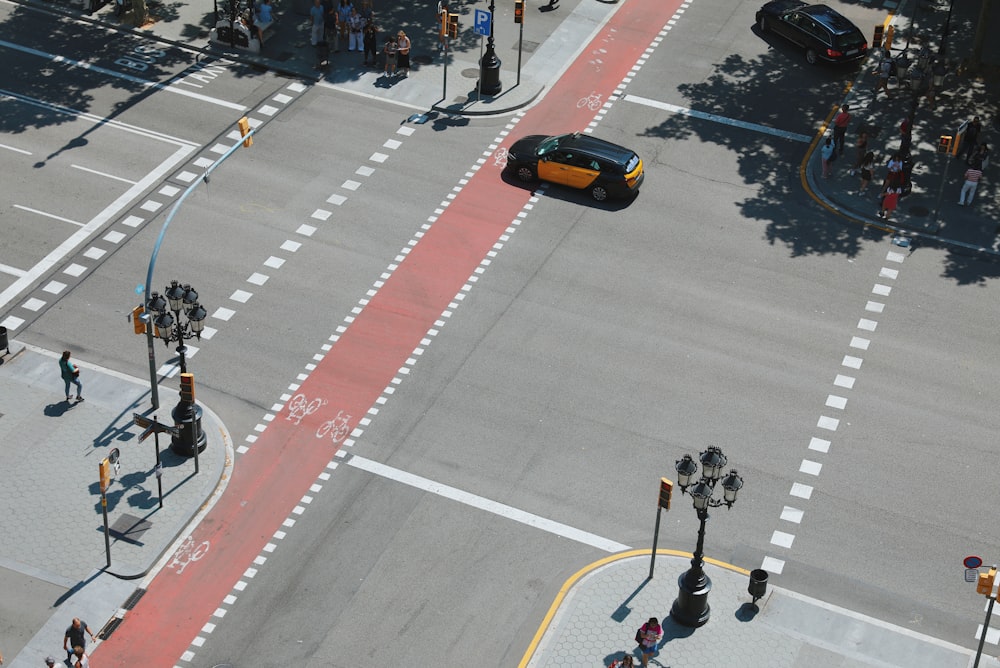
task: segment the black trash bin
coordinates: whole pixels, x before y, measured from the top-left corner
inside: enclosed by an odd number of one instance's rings
[[[6,327],[0,325],[0,349],[3,349],[7,352],[9,352],[8,331]]]
[[[753,599],[755,605],[757,600],[765,596],[767,588],[768,572],[762,569],[755,569],[750,572],[750,580],[748,588],[748,592]]]

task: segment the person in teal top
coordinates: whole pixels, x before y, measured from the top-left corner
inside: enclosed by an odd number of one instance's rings
[[[79,368],[70,360],[71,352],[67,350],[63,352],[62,356],[59,362],[61,372],[61,376],[65,384],[66,402],[73,401],[70,392],[71,384],[75,385],[77,389],[76,402],[83,401],[82,392],[82,383],[79,379]]]

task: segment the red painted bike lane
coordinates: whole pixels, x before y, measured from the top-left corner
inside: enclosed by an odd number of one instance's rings
[[[192,533],[193,545],[207,546],[200,558],[179,568],[167,567],[153,579],[143,597],[112,636],[94,651],[101,666],[151,666],[150,657],[181,657],[222,602],[287,519],[338,449],[328,434],[316,435],[322,425],[342,410],[352,430],[381,395],[529,199],[529,191],[507,184],[487,162],[471,179],[379,289],[297,391],[308,399],[321,398],[327,402],[320,410],[300,418],[289,414],[287,405],[236,464],[233,476],[223,496]],[[593,93],[606,101],[680,4],[680,0],[627,0],[538,105],[526,113],[516,127],[516,137],[534,133],[551,134],[586,128],[596,112],[577,103]],[[600,67],[593,62],[600,53]]]

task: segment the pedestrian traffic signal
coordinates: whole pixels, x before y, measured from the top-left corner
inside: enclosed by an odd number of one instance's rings
[[[252,137],[250,134],[250,128],[249,119],[245,116],[238,120],[238,125],[242,137],[244,137],[243,146],[246,147],[251,147],[253,143]]]
[[[670,509],[670,505],[673,485],[672,481],[666,478],[661,478],[659,497],[659,507],[668,510]]]
[[[458,34],[458,14],[449,14],[449,18],[448,33],[449,37],[453,38],[457,38]]]
[[[947,154],[952,152],[953,135],[941,135],[939,138],[938,150],[937,148],[938,153],[942,153]]]
[[[522,24],[524,16],[524,0],[515,0],[514,20],[516,24]]]
[[[989,569],[988,573],[980,573],[978,578],[977,587],[977,593],[990,597],[991,596],[993,587],[997,572],[997,568],[994,566]]]
[[[135,334],[140,335],[146,333],[146,324],[143,318],[145,311],[144,307],[141,305],[133,309],[131,316]]]
[[[190,373],[180,373],[180,397],[182,402],[190,403],[194,403],[195,399],[194,374]]]

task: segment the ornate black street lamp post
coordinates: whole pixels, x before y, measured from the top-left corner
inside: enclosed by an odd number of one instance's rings
[[[700,627],[710,619],[708,596],[712,586],[711,580],[704,571],[703,551],[706,523],[709,517],[708,508],[724,505],[728,508],[735,504],[737,493],[744,482],[734,469],[722,478],[722,471],[727,464],[727,458],[717,446],[711,446],[699,455],[703,470],[701,479],[692,484],[692,479],[698,468],[692,457],[686,454],[676,462],[677,482],[682,492],[691,494],[700,524],[696,549],[693,555],[690,568],[678,578],[679,592],[670,612],[670,617],[679,624],[690,627]],[[725,493],[723,499],[712,499],[716,483],[720,480]]]
[[[185,456],[193,456],[207,446],[207,437],[201,427],[202,409],[195,401],[193,377],[187,373],[186,360],[187,347],[183,343],[193,337],[200,340],[207,312],[198,302],[198,293],[188,284],[181,285],[178,281],[171,281],[163,296],[153,291],[146,307],[156,328],[156,333],[168,347],[171,342],[177,342],[181,379],[180,401],[172,412],[173,421],[179,432],[172,437],[171,449],[178,454]],[[185,322],[181,317],[183,312]]]
[[[479,89],[482,94],[491,96],[496,95],[503,89],[500,80],[500,72],[501,62],[496,54],[494,46],[495,6],[495,0],[490,0],[489,10],[491,18],[490,27],[490,33],[487,40],[486,50],[480,63],[480,74]]]

